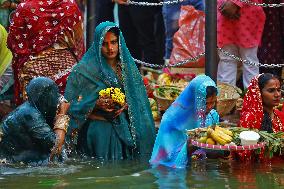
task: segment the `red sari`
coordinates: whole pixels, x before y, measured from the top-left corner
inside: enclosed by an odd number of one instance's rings
[[[264,115],[262,101],[261,92],[259,88],[258,81],[258,79],[260,75],[254,77],[251,81],[246,94],[244,98],[242,111],[241,113],[239,126],[247,128],[257,129],[261,130],[261,126]],[[284,113],[276,109],[274,111],[274,118],[272,121],[272,129],[274,133],[276,132],[283,131],[284,133]],[[251,159],[252,157],[252,151],[247,151],[246,150],[238,152],[238,158],[242,160]],[[262,150],[262,151],[258,158],[260,159],[264,159],[264,150]]]
[[[26,0],[19,4],[13,16],[9,30],[8,45],[13,54],[13,67],[15,82],[15,102],[20,105],[21,101],[21,94],[24,88],[23,83],[20,81],[22,73],[21,72],[28,61],[30,63],[28,67],[34,74],[32,77],[41,76],[47,76],[59,83],[57,80],[61,80],[59,86],[65,86],[66,80],[66,74],[59,78],[53,78],[49,75],[44,75],[42,70],[44,66],[45,73],[56,75],[61,72],[64,72],[66,68],[72,66],[80,60],[85,50],[84,48],[83,27],[83,19],[75,0]],[[41,57],[44,56],[45,52],[53,54],[57,52],[57,49],[61,49],[61,53],[57,53],[54,58],[46,56],[46,61]],[[60,61],[63,55],[74,60],[70,62]],[[38,64],[37,58],[39,57],[42,64]],[[53,69],[53,63],[57,65]],[[31,61],[35,63],[31,66]],[[44,62],[49,62],[49,64],[44,64]],[[27,71],[25,74],[30,75]],[[62,53],[62,49],[66,50]],[[67,66],[63,64],[69,64]]]

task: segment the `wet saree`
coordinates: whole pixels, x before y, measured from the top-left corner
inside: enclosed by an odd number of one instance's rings
[[[31,81],[27,87],[28,100],[9,114],[7,118],[3,122],[2,128],[3,136],[0,146],[0,155],[11,161],[30,163],[35,162],[43,161],[47,162],[51,148],[54,146],[56,139],[56,135],[53,131],[53,122],[56,114],[57,106],[59,102],[59,93],[57,85],[52,80],[47,78],[40,77]]]
[[[206,116],[206,90],[207,86],[212,86],[217,87],[213,80],[209,77],[204,75],[200,75],[193,79],[176,100],[172,104],[162,117],[160,128],[157,136],[151,158],[150,163],[155,166],[160,165],[176,168],[183,168],[187,166],[188,160],[187,143],[188,139],[188,135],[186,134],[186,130],[194,129],[200,127],[205,127],[211,125],[217,124],[219,121],[219,116],[216,110],[212,109]]]
[[[65,93],[65,97],[71,104],[69,111],[71,118],[71,122],[68,133],[71,134],[77,129],[79,131],[77,148],[82,151],[90,157],[107,160],[130,159],[133,157],[149,155],[154,143],[155,132],[153,119],[142,78],[135,64],[133,59],[128,50],[121,32],[119,36],[119,56],[121,68],[122,81],[107,63],[105,58],[101,54],[102,43],[107,30],[118,26],[113,23],[109,22],[104,22],[95,28],[94,41],[91,47],[72,71],[68,79]],[[126,101],[128,105],[128,110],[123,112],[116,118],[110,121],[102,120],[92,120],[88,118],[89,114],[93,111],[97,100],[99,96],[99,91],[109,87],[114,87],[121,88],[126,96]]]

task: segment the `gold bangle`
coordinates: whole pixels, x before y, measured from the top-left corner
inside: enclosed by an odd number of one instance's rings
[[[55,121],[53,130],[58,129],[64,130],[66,134],[67,132],[67,131],[69,124],[70,119],[68,115],[66,115],[60,114],[56,116],[56,120]]]

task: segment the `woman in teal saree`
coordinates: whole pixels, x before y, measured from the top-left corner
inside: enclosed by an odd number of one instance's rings
[[[77,141],[71,138],[69,142],[74,143],[79,151],[90,157],[107,160],[131,159],[139,156],[150,155],[154,143],[155,133],[154,123],[149,103],[143,83],[142,78],[126,45],[123,37],[117,25],[111,22],[104,22],[96,27],[94,38],[94,42],[82,59],[74,68],[68,79],[64,97],[71,103],[69,112],[71,119],[69,130],[69,135],[73,136],[74,131],[78,130],[78,136]],[[99,99],[99,91],[111,87],[120,88],[126,97],[127,106],[119,110],[113,110],[110,108]]]

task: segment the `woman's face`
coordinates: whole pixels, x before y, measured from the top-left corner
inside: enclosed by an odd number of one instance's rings
[[[281,94],[280,81],[277,79],[270,79],[265,85],[263,89],[261,91],[263,106],[268,108],[272,108],[276,106],[280,103]]]
[[[215,106],[217,101],[217,97],[218,96],[215,95],[211,96],[207,98],[206,99],[206,114],[208,114]]]
[[[118,52],[119,52],[118,43],[118,38],[115,34],[111,32],[107,32],[105,36],[104,40],[102,44],[102,48],[101,50],[102,54],[107,60],[111,60],[117,58]]]

